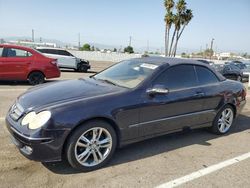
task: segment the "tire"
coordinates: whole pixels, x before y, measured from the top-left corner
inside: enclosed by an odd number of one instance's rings
[[[70,136],[67,142],[65,153],[68,161],[71,166],[76,169],[86,172],[98,169],[106,164],[111,158],[116,148],[117,144],[117,138],[116,133],[111,125],[105,122],[101,121],[91,121],[82,125],[73,132]],[[94,137],[94,132],[97,134]]]
[[[221,135],[228,133],[231,129],[233,125],[235,111],[234,110],[231,105],[227,105],[221,109],[216,116],[213,122],[213,126],[210,129],[211,132],[216,134]],[[227,114],[228,113],[230,114]]]
[[[39,72],[33,72],[29,74],[28,79],[28,80],[31,85],[35,85],[44,83],[45,79],[45,77],[43,73]]]
[[[88,68],[87,70],[87,67],[82,64],[79,64],[77,70],[79,72],[87,72]]]

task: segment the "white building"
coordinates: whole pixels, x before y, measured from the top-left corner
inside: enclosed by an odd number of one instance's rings
[[[36,42],[25,40],[26,41],[19,40],[21,41],[8,41],[8,43],[13,44],[28,46],[33,47],[51,47],[55,48],[57,47],[56,43],[40,42]]]

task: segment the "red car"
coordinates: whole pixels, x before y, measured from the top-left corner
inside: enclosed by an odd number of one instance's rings
[[[0,44],[0,80],[28,80],[30,84],[34,85],[43,83],[47,79],[53,78],[60,77],[60,71],[57,65],[57,60],[55,59],[49,58],[43,55],[39,52],[33,49],[26,47],[14,45],[4,44]]]

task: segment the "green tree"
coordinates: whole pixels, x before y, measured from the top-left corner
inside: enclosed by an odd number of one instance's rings
[[[117,49],[115,48],[114,47],[113,52],[117,52]]]
[[[126,46],[128,47],[124,48],[124,52],[127,53],[131,53],[129,54],[134,53],[133,47],[131,46]]]
[[[84,44],[81,50],[84,51],[91,51],[91,49],[90,45],[86,43],[87,44]]]
[[[185,57],[186,55],[185,51],[184,53],[183,51],[181,54],[182,57]]]
[[[173,10],[174,4],[175,6],[174,0],[166,0],[164,1],[164,5],[165,7],[167,12],[164,19],[165,23],[165,56],[169,55],[168,54],[169,48],[169,42],[170,30],[172,26],[174,17],[173,16]]]
[[[213,55],[214,51],[211,49],[207,49],[204,51],[204,55],[210,57]]]

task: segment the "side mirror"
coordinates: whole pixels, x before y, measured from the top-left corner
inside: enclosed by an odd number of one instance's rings
[[[152,96],[157,95],[165,95],[169,93],[169,90],[167,88],[163,88],[165,87],[161,85],[157,85],[152,88],[146,90],[148,91],[146,91],[148,95]]]

